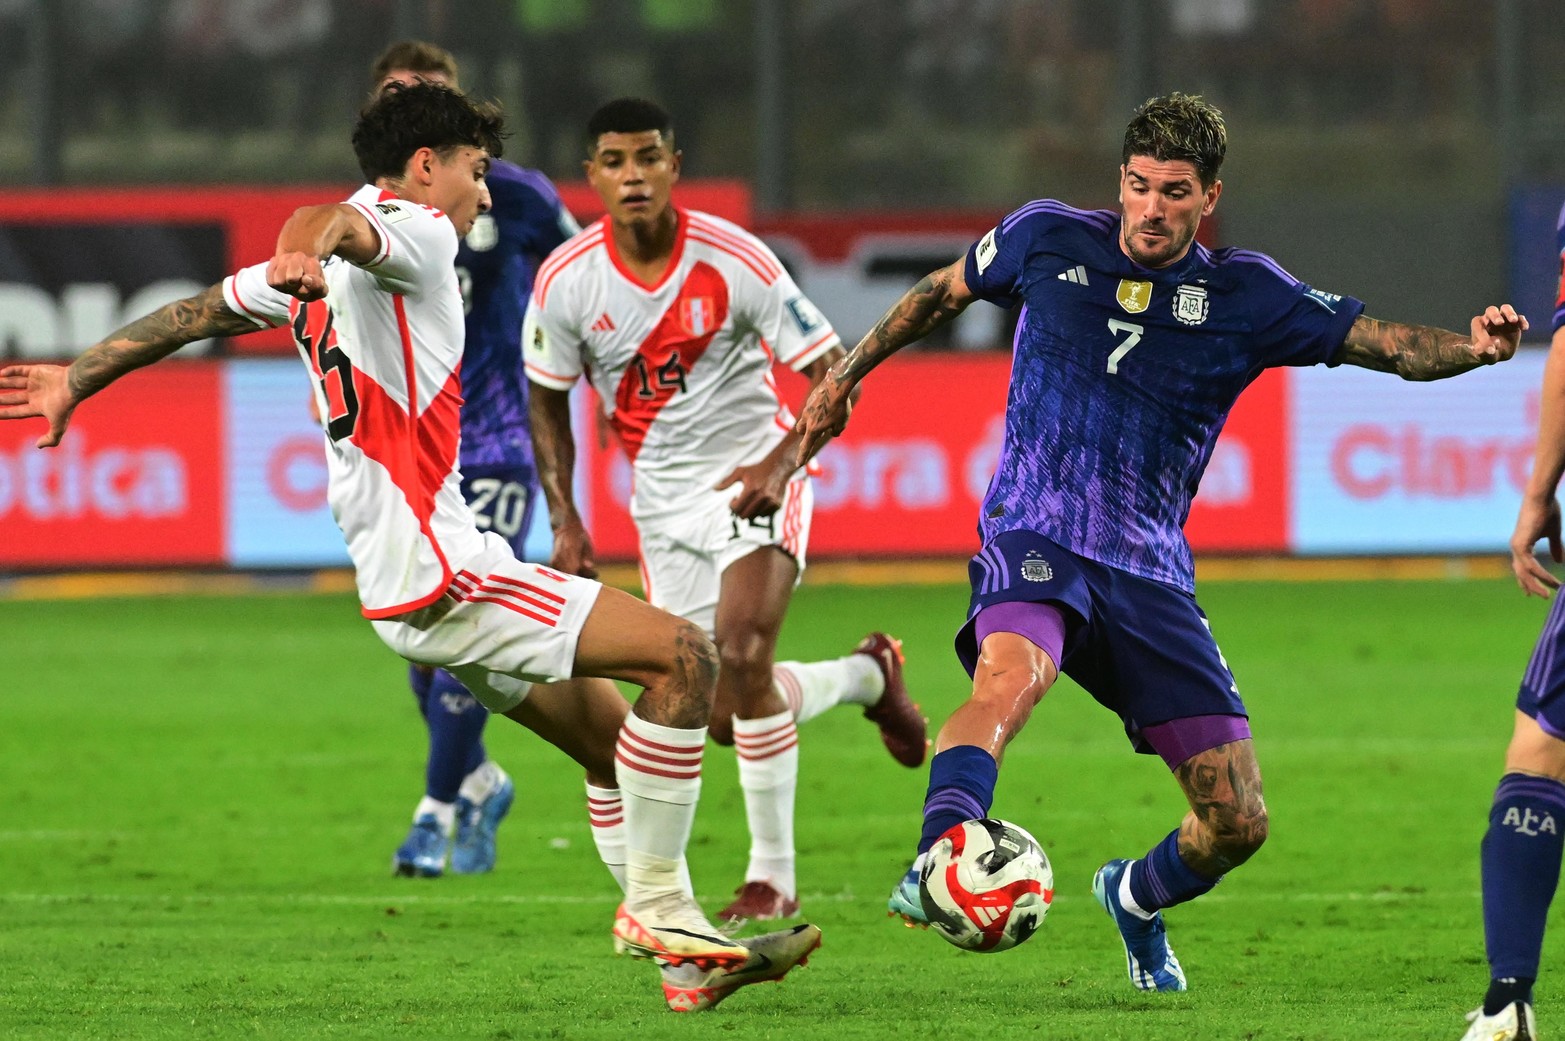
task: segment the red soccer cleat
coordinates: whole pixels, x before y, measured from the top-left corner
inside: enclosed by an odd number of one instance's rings
[[[882,741],[894,759],[902,765],[911,768],[920,766],[925,760],[929,743],[927,736],[928,721],[909,697],[903,677],[903,655],[900,641],[882,632],[871,632],[854,649],[854,653],[866,655],[876,662],[884,677],[885,688],[880,700],[864,710],[864,716],[880,728]]]
[[[798,914],[800,906],[797,899],[786,896],[769,882],[762,880],[746,881],[736,892],[736,899],[718,914],[718,919],[726,933],[733,933],[750,921],[767,921],[788,918]]]

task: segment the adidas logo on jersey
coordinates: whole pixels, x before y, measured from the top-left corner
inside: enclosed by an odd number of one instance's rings
[[[597,332],[612,332],[617,328],[606,311],[590,326],[591,330]]]
[[[1089,282],[1086,270],[1082,265],[1062,272],[1056,278],[1081,285],[1088,285]]]

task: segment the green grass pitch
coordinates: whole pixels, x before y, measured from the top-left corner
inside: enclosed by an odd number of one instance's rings
[[[991,957],[966,954],[884,917],[883,900],[915,842],[926,774],[896,767],[857,712],[842,708],[803,729],[798,831],[802,899],[826,940],[808,968],[698,1017],[666,1013],[650,965],[612,957],[608,932],[616,893],[592,851],[578,771],[555,750],[503,719],[489,726],[491,752],[518,778],[521,797],[502,832],[495,874],[422,881],[389,878],[388,862],[421,789],[422,731],[401,670],[345,596],[182,597],[65,602],[0,602],[6,656],[0,708],[0,1038],[480,1038],[816,1038],[1455,1039],[1484,985],[1477,849],[1511,723],[1514,690],[1546,609],[1503,580],[1413,583],[1208,583],[1201,597],[1252,712],[1273,826],[1268,847],[1208,897],[1169,913],[1170,934],[1192,984],[1186,995],[1143,995],[1129,987],[1116,934],[1089,894],[1091,873],[1107,857],[1140,855],[1179,820],[1183,800],[1159,760],[1130,754],[1116,720],[1067,682],[1051,693],[1008,755],[994,812],[1034,831],[1053,860],[1058,896],[1043,929],[1021,949]],[[959,586],[874,588],[805,585],[783,636],[783,657],[807,659],[842,654],[870,626],[905,638],[911,686],[937,725],[968,689],[949,644],[966,597]],[[739,881],[747,845],[731,750],[710,748],[691,858],[698,893],[715,910]],[[1546,947],[1539,1018],[1558,1021],[1558,933]]]

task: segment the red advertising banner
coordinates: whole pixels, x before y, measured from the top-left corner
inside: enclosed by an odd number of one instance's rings
[[[886,363],[867,384],[845,435],[821,452],[809,553],[813,557],[903,557],[976,553],[978,511],[1000,452],[1010,366],[1010,356],[987,352],[979,354],[903,354]],[[1186,530],[1196,551],[1285,551],[1287,532],[1287,373],[1267,373],[1242,396],[1217,446]],[[590,488],[592,536],[601,559],[626,560],[637,556],[637,539],[627,509],[630,491],[630,466],[611,436],[588,435],[578,454]],[[785,397],[797,408],[807,387],[801,376],[778,373]]]
[[[1186,525],[1186,534],[1195,552],[1282,552],[1289,549],[1290,373],[1269,369],[1241,395],[1215,447]]]
[[[810,556],[908,556],[930,554],[969,554],[977,550],[975,530],[977,510],[998,454],[1009,371],[1009,356],[990,353],[967,355],[909,353],[888,361],[868,384],[845,435],[821,452],[815,486],[815,510],[809,549]],[[592,534],[600,558],[624,560],[637,556],[637,539],[627,508],[630,491],[629,465],[614,439],[588,435],[577,456],[590,488]],[[794,408],[801,404],[808,386],[804,378],[781,369],[776,372],[785,398]]]
[[[210,566],[225,564],[221,369],[216,363],[192,362],[135,372],[79,409],[61,446],[40,451],[33,444],[44,431],[43,421],[9,422],[0,427],[0,568],[169,565]]]

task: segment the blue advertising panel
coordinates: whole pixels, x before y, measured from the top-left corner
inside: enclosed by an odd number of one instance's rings
[[[239,568],[347,566],[349,561],[343,539],[330,514],[326,496],[327,474],[322,430],[309,413],[309,376],[298,358],[235,360],[226,365],[228,504],[228,563]]]
[[[1294,370],[1292,398],[1292,549],[1302,554],[1461,552],[1504,553],[1531,467],[1545,350],[1526,349],[1506,364],[1431,383],[1410,383],[1390,375],[1347,367]]]

